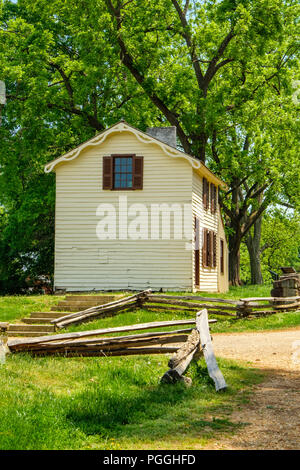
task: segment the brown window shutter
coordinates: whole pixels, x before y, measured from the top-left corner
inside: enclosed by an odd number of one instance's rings
[[[212,262],[213,246],[212,237],[212,233],[211,231],[207,231],[207,266],[210,267],[212,266]]]
[[[213,232],[213,262],[212,267],[216,268],[217,264],[217,237],[216,233]]]
[[[133,156],[133,189],[143,189],[143,156]]]
[[[221,239],[220,242],[220,270],[221,274],[224,274],[224,240]]]
[[[103,189],[105,190],[109,190],[113,188],[113,157],[109,156],[104,156],[103,159],[102,177],[103,181]]]
[[[209,207],[209,184],[206,178],[203,178],[203,202],[204,208],[206,211]]]
[[[203,205],[206,210],[207,202],[207,191],[206,186],[207,188],[207,182],[206,178],[203,177]]]
[[[208,258],[207,241],[208,236],[207,238],[208,231],[207,229],[203,229],[203,237],[202,254],[202,263],[203,267],[207,267],[208,265]]]

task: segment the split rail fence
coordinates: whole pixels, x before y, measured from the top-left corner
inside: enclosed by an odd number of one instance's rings
[[[0,340],[0,352],[4,356],[9,353],[17,353],[28,352],[35,356],[47,356],[51,355],[69,357],[80,357],[103,356],[101,357],[174,353],[168,364],[170,368],[160,380],[165,383],[173,383],[181,380],[188,384],[191,380],[183,375],[189,366],[191,361],[204,355],[209,374],[214,381],[216,390],[218,391],[226,388],[224,377],[219,369],[214,354],[208,325],[217,321],[208,319],[207,309],[204,309],[196,314],[195,318],[183,320],[174,320],[131,325],[72,333],[58,334],[34,338],[16,339],[5,341]],[[166,330],[118,336],[104,336],[113,334],[143,330],[155,330],[173,326],[178,328],[170,331]],[[183,326],[190,326],[184,329]]]
[[[186,311],[195,312],[205,308],[209,314],[220,315],[235,318],[254,316],[271,315],[283,311],[292,311],[300,309],[300,296],[280,298],[270,297],[243,298],[239,300],[226,299],[197,296],[184,296],[157,294],[152,294],[150,290],[146,290],[131,296],[81,311],[66,315],[52,320],[51,323],[55,325],[56,329],[64,328],[76,324],[92,320],[101,317],[110,316],[129,309],[136,308],[141,308],[150,310],[175,311]]]

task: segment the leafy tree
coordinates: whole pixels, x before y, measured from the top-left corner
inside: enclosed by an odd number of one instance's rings
[[[29,207],[31,185],[35,180],[41,194],[48,194],[49,214],[53,213],[53,180],[43,178],[42,165],[123,117],[141,129],[161,122],[175,125],[182,148],[208,165],[227,182],[229,190],[221,195],[220,201],[224,211],[230,250],[230,279],[233,284],[239,283],[239,259],[240,245],[272,201],[294,204],[300,192],[295,183],[297,130],[296,105],[292,99],[297,63],[296,27],[299,8],[293,0],[288,3],[283,0],[190,1],[164,0],[71,0],[37,1],[19,0],[17,4],[5,0],[1,19],[0,71],[7,85],[8,98],[0,138],[4,142],[0,164],[4,175],[1,182],[2,195],[0,201],[5,207],[15,233],[17,212],[20,220],[26,220],[24,208]],[[25,223],[19,236],[29,239],[31,234],[39,246],[41,232],[45,234],[49,223],[43,216],[45,208],[43,198],[36,197],[36,214],[46,229],[33,235]]]

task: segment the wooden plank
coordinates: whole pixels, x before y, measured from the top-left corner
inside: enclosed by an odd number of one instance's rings
[[[86,337],[99,336],[107,334],[119,333],[129,331],[134,331],[152,329],[163,327],[175,326],[182,325],[195,325],[195,319],[187,319],[185,320],[179,320],[161,321],[130,325],[101,329],[70,333],[59,334],[47,336],[43,336],[35,338],[17,339],[12,340],[8,341],[9,348],[17,349],[17,348],[29,346],[43,342],[50,342],[67,339],[73,339]],[[218,320],[212,319],[208,323],[214,323]]]
[[[216,305],[210,305],[192,302],[188,302],[180,300],[174,299],[162,299],[158,297],[153,296],[152,295],[150,299],[145,301],[145,306],[149,303],[157,303],[162,304],[173,305],[187,307],[204,308],[208,308],[212,310],[215,309],[225,310],[236,311],[238,307],[231,305],[232,306]]]
[[[168,346],[164,347],[154,347],[133,348],[128,348],[116,350],[109,351],[91,351],[83,352],[85,351],[77,352],[61,352],[57,353],[56,351],[38,351],[33,354],[39,356],[52,355],[54,356],[61,355],[65,357],[94,357],[101,356],[99,357],[114,356],[142,355],[162,354],[173,353],[179,348],[177,347]]]
[[[172,306],[152,305],[147,303],[143,305],[143,309],[152,310],[163,310],[184,311],[188,311],[195,312],[199,311],[199,307],[192,307],[190,308],[186,307],[182,308],[177,306]],[[214,310],[218,307],[214,307],[212,311],[210,313],[218,315],[230,316],[231,317],[236,318],[236,314],[231,313],[224,311]]]
[[[110,316],[119,312],[123,310],[126,310],[137,305],[137,301],[136,300],[132,301],[128,301],[122,305],[106,307],[98,310],[94,312],[90,312],[80,316],[73,318],[65,320],[61,323],[59,319],[55,320],[55,324],[56,328],[60,329],[72,324],[73,325],[84,322],[92,320],[99,317],[105,317]],[[51,321],[54,322],[54,320]]]
[[[0,365],[5,363],[6,361],[6,355],[10,353],[10,351],[7,345],[7,340],[0,337]]]
[[[150,294],[147,296],[150,301],[152,297],[155,297],[161,299],[166,299],[191,300],[195,300],[195,301],[199,300],[203,302],[212,302],[212,303],[216,302],[229,304],[236,305],[240,302],[235,300],[230,299],[214,298],[198,296],[178,296],[159,294]]]
[[[76,345],[101,344],[107,342],[120,342],[128,340],[132,340],[136,339],[138,340],[142,338],[162,337],[167,336],[173,336],[181,334],[187,334],[191,332],[193,328],[186,328],[188,329],[183,329],[168,331],[160,331],[144,333],[140,334],[126,335],[110,337],[98,337],[90,339],[76,339],[61,341],[54,342],[50,343],[55,346],[65,345],[72,344]],[[48,345],[49,347],[49,343],[41,343],[39,344],[44,345]]]
[[[42,352],[49,353],[55,352],[59,354],[65,352],[67,353],[72,352],[78,353],[83,352],[89,352],[110,351],[122,349],[152,346],[152,345],[177,344],[186,342],[188,335],[182,335],[167,336],[163,336],[140,339],[125,340],[117,342],[111,341],[112,342],[81,344],[68,343],[64,344],[62,343],[59,345],[51,343],[47,344],[40,344],[38,348],[33,348],[28,351],[34,354]]]
[[[209,375],[213,380],[215,384],[216,391],[225,390],[227,387],[225,380],[217,364],[212,345],[211,337],[209,329],[208,318],[208,314],[206,309],[205,309],[197,313],[196,320],[196,327],[200,335],[200,340]]]
[[[279,268],[283,271],[282,272],[286,274],[291,273],[297,273],[297,272],[294,267],[281,267]]]
[[[293,301],[300,300],[300,296],[295,296],[291,297],[260,297],[242,298],[239,300],[242,302],[246,302],[246,303],[254,301],[277,301],[275,302],[282,301],[280,302],[289,301]]]

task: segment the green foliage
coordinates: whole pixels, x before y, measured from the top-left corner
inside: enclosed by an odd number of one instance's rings
[[[0,15],[0,79],[5,81],[7,89],[7,104],[2,110],[0,173],[0,205],[4,208],[5,216],[1,216],[0,253],[0,275],[3,282],[13,278],[13,283],[24,284],[26,278],[44,274],[51,278],[53,271],[54,202],[54,177],[43,173],[43,165],[122,118],[143,130],[150,125],[176,125],[180,142],[185,151],[203,160],[228,183],[229,191],[222,198],[231,251],[239,248],[241,241],[258,216],[274,201],[287,202],[295,207],[299,201],[298,152],[299,121],[296,117],[297,104],[293,98],[295,93],[294,84],[298,74],[297,33],[298,3],[275,0],[187,2],[185,12],[183,2],[174,0],[135,0],[122,3],[118,0],[56,0],[52,2],[21,0],[14,2],[5,0]]]

